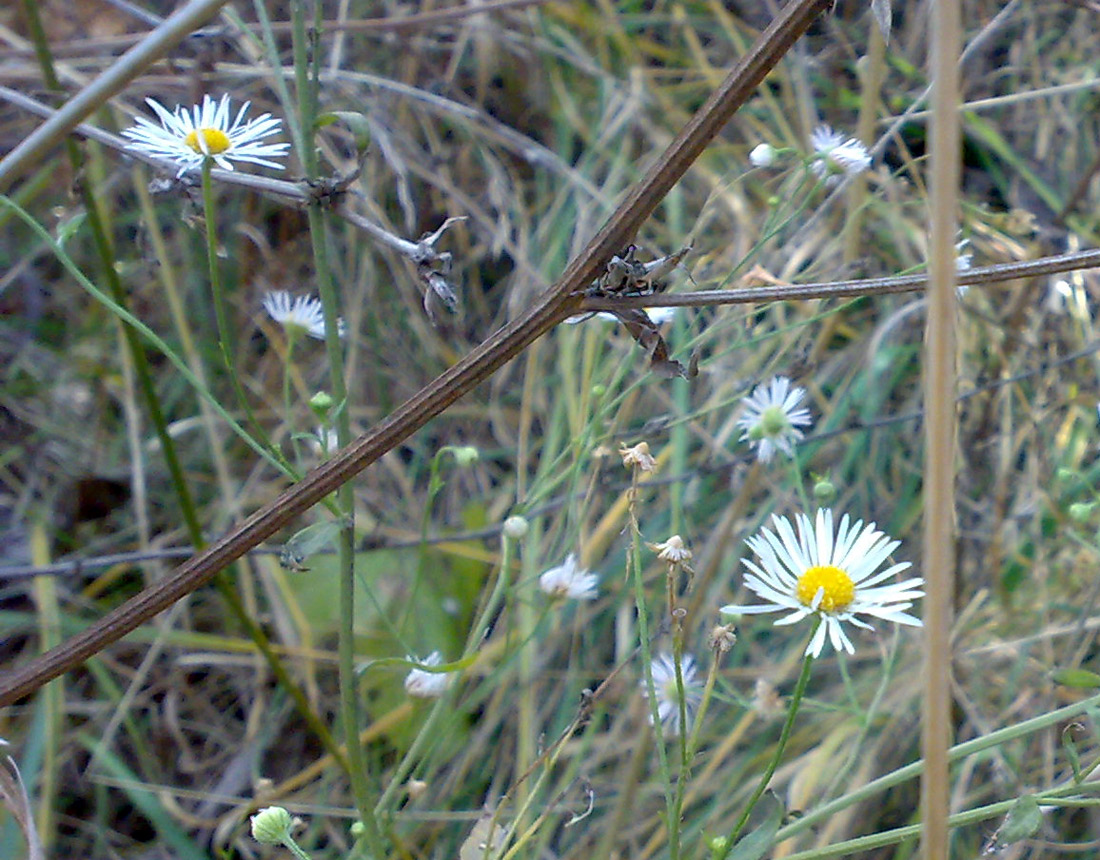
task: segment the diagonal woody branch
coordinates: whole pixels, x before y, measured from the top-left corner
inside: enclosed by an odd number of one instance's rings
[[[270,536],[370,465],[499,369],[580,305],[580,291],[599,275],[608,259],[628,244],[646,219],[786,52],[832,0],[791,0],[613,213],[599,233],[525,315],[502,328],[397,409],[375,429],[361,437],[210,546],[84,630],[44,654],[0,678],[0,705],[10,704],[88,659],[210,580],[220,570]]]

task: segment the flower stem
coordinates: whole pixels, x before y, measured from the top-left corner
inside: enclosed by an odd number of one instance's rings
[[[756,804],[762,796],[776,770],[784,752],[791,733],[796,715],[809,680],[814,657],[807,654],[804,659],[802,669],[792,696],[786,719],[774,753],[756,789],[750,798],[740,818],[727,839],[724,850],[718,854],[716,860],[725,860],[745,826]]]

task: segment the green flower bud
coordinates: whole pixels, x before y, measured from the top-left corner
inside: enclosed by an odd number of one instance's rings
[[[453,447],[450,449],[456,463],[460,467],[469,467],[478,461],[479,457],[479,452],[477,448],[470,446],[463,446],[461,447]]]
[[[529,529],[529,523],[527,519],[521,516],[515,515],[509,517],[504,521],[503,528],[503,532],[506,537],[512,540],[520,540],[525,537]]]
[[[815,500],[819,505],[826,506],[830,505],[837,498],[837,490],[834,484],[826,478],[822,478],[815,482],[812,492]]]
[[[261,844],[282,844],[291,837],[292,818],[287,810],[281,807],[266,807],[251,817],[251,830],[253,838]]]
[[[309,407],[314,414],[319,418],[325,418],[335,404],[334,398],[327,392],[323,391],[319,391],[310,398]]]
[[[1068,513],[1071,519],[1075,522],[1081,524],[1085,523],[1090,519],[1095,503],[1074,503],[1069,506]]]

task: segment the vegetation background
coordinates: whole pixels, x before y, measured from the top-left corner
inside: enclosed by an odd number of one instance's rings
[[[840,508],[903,541],[897,555],[920,570],[922,297],[912,295],[680,310],[663,331],[675,357],[699,356],[696,379],[660,379],[622,328],[599,319],[561,327],[354,481],[360,599],[356,630],[367,759],[395,857],[481,857],[467,837],[484,807],[507,797],[525,825],[512,857],[668,857],[664,780],[639,683],[642,669],[628,557],[632,514],[645,541],[683,535],[696,572],[683,594],[685,645],[706,672],[718,606],[740,600],[743,541],[772,515],[801,510],[804,488],[828,480]],[[331,255],[345,319],[350,419],[360,433],[522,310],[561,270],[774,14],[773,3],[690,0],[492,3],[434,17],[432,4],[325,2],[321,108],[362,113],[371,135],[358,183],[371,219],[412,240],[455,215],[468,219],[445,234],[461,307],[429,319],[414,267],[349,224],[337,227]],[[0,735],[12,743],[49,854],[56,857],[250,857],[268,854],[249,838],[247,813],[277,802],[304,819],[297,840],[316,857],[346,856],[353,813],[347,781],[214,589],[205,589],[32,699],[0,712]],[[1098,381],[1095,271],[972,288],[959,298],[960,413],[955,670],[956,739],[979,739],[1084,697],[1064,679],[1096,662]],[[836,280],[920,270],[926,257],[925,118],[918,108],[893,136],[885,130],[927,90],[927,4],[896,4],[887,44],[867,3],[838,0],[689,172],[636,238],[644,260],[691,246],[672,291]],[[7,209],[0,214],[0,501],[5,515],[0,576],[0,655],[14,662],[82,627],[190,554],[190,543],[113,314],[80,290],[46,245]],[[287,344],[260,304],[267,290],[317,291],[304,212],[234,187],[219,188],[216,220],[233,331],[228,370],[214,329],[200,198],[185,193],[149,194],[150,172],[110,149],[84,143],[80,176],[58,157],[27,178],[15,195],[94,281],[98,264],[74,187],[89,184],[111,228],[115,260],[134,312],[187,362],[231,413],[254,423],[302,471],[324,458],[308,398],[329,386],[323,344]],[[974,0],[965,5],[963,231],[974,266],[1028,259],[1096,245],[1097,7],[1086,1]],[[793,826],[773,856],[790,856],[917,821],[916,778],[863,797],[867,783],[919,758],[918,636],[884,628],[858,637],[855,658],[820,660],[774,785]],[[693,766],[672,771],[684,788],[683,856],[706,857],[708,838],[728,832],[774,749],[806,637],[748,618],[721,663]],[[333,555],[314,554],[299,572],[280,565],[275,544],[236,568],[232,587],[323,725],[335,724],[338,579]],[[241,2],[134,82],[95,119],[104,129],[126,128],[148,95],[171,107],[224,93],[284,116],[252,4]],[[156,387],[209,536],[278,494],[287,480],[231,434],[163,355],[149,352]],[[1081,717],[1007,739],[955,764],[953,810],[981,809],[1061,782],[1096,751],[1095,721]],[[67,88],[90,80],[172,8],[169,3],[42,2],[49,47]],[[793,462],[758,463],[736,426],[742,397],[778,373],[806,388],[815,423]],[[368,663],[436,651],[458,660],[478,610],[500,582],[506,600],[442,706],[407,698],[404,666]],[[824,122],[875,147],[873,169],[836,195],[805,170],[811,130]],[[1032,838],[1003,849],[1005,858],[1094,849],[1100,834],[1090,807],[1050,810]],[[21,5],[0,8],[0,83],[48,102]],[[572,554],[601,578],[596,601],[550,604],[537,577]],[[649,551],[642,554],[655,651],[667,650],[666,567]],[[348,125],[336,121],[315,137],[328,169],[347,175],[358,157]],[[634,494],[617,449],[645,440],[660,464]],[[954,830],[956,857],[979,856],[998,824],[991,814]],[[0,101],[0,147],[11,150],[40,120]],[[289,3],[264,3],[290,70]],[[16,820],[0,811],[0,857],[25,851]],[[747,154],[762,141],[790,151],[771,168],[752,168]],[[529,533],[504,552],[500,524],[516,512],[529,519]],[[860,857],[910,857],[915,838],[857,851]],[[821,819],[798,818],[841,797],[852,801]],[[583,725],[554,746],[597,686]],[[477,462],[461,465],[445,446],[476,447]],[[282,538],[330,517],[320,508]]]

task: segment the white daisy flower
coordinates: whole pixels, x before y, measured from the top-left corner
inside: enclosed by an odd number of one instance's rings
[[[776,514],[773,518],[777,533],[765,528],[745,541],[760,561],[742,560],[751,572],[744,575],[745,586],[769,603],[755,606],[729,605],[720,608],[723,613],[754,614],[792,610],[789,615],[777,621],[777,625],[792,624],[814,615],[821,621],[805,652],[818,658],[828,637],[834,649],[854,653],[854,648],[843,627],[844,622],[866,629],[874,629],[856,616],[867,615],[895,623],[920,627],[922,622],[904,611],[913,605],[911,601],[922,596],[923,579],[917,577],[886,585],[880,584],[911,566],[906,561],[875,572],[901,542],[892,540],[872,524],[865,526],[858,520],[851,526],[847,515],[842,516],[835,536],[831,509],[819,509],[813,525],[805,514],[797,514],[797,537],[790,521]]]
[[[659,326],[671,321],[675,316],[679,308],[674,306],[661,306],[663,307],[644,308],[646,313],[654,324]],[[593,317],[590,313],[573,315],[567,318],[564,322],[569,325],[576,325]],[[619,322],[618,317],[609,312],[595,312],[594,317],[606,321]]]
[[[802,439],[804,434],[798,427],[809,426],[812,422],[809,409],[797,407],[806,392],[802,387],[792,387],[790,378],[778,376],[766,384],[759,384],[750,395],[742,400],[746,411],[736,423],[745,431],[740,439],[757,447],[757,457],[760,462],[769,463],[777,449],[793,457],[793,443]]]
[[[846,138],[825,124],[816,128],[811,136],[810,141],[816,155],[811,167],[815,174],[829,185],[835,185],[842,176],[855,176],[865,171],[870,167],[872,159],[866,147],[856,138]]]
[[[665,733],[670,736],[677,736],[680,732],[680,701],[676,681],[676,671],[674,658],[665,652],[652,659],[651,670],[657,701],[657,712]],[[694,658],[689,655],[684,655],[680,662],[683,686],[685,713],[689,729],[692,718],[702,699],[702,684],[697,677]],[[648,686],[645,678],[641,678],[642,695],[648,699]],[[648,718],[652,725],[652,712]]]
[[[760,143],[749,153],[749,161],[756,167],[766,167],[770,166],[775,162],[778,152],[772,145],[765,143]]]
[[[206,95],[202,104],[188,108],[177,106],[173,114],[152,98],[145,99],[160,121],[160,126],[142,116],[136,117],[136,125],[123,131],[122,135],[130,139],[132,150],[171,160],[180,165],[179,176],[190,169],[201,166],[206,157],[211,157],[220,168],[233,171],[233,161],[246,162],[281,170],[283,165],[269,159],[285,157],[289,143],[261,143],[263,139],[279,132],[282,121],[266,113],[254,119],[244,121],[250,102],[245,102],[231,122],[229,111],[229,95],[224,95],[217,103]]]
[[[404,686],[408,695],[418,698],[439,698],[446,692],[453,678],[453,674],[442,672],[430,672],[417,668],[410,670],[404,681]],[[421,661],[414,656],[405,657],[408,661],[427,666],[437,666],[443,663],[441,652],[434,651]]]
[[[289,330],[294,329],[303,331],[311,337],[322,340],[326,337],[322,303],[318,298],[301,296],[294,298],[285,290],[268,292],[263,300],[263,306],[274,321]],[[338,321],[338,335],[343,338],[346,333],[346,325],[341,317]]]
[[[570,554],[562,565],[548,570],[539,577],[540,588],[553,598],[584,600],[591,600],[597,597],[598,576],[582,569],[578,566],[575,554]]]

